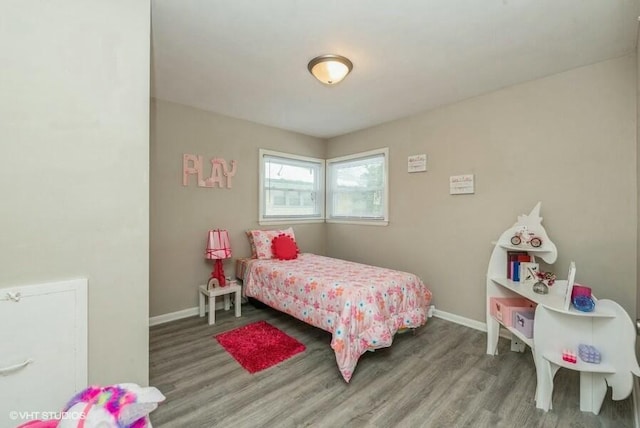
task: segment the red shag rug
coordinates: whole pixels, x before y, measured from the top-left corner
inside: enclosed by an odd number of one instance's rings
[[[305,350],[305,345],[264,321],[259,321],[215,336],[218,342],[250,373],[255,373],[277,364]]]

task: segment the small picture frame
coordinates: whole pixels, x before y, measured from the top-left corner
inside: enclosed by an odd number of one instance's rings
[[[216,278],[210,278],[208,281],[207,286],[207,290],[211,290],[215,288],[219,288],[219,280]]]
[[[427,171],[427,154],[418,154],[416,155],[412,155],[408,157],[408,172],[411,173],[419,172],[423,172]]]
[[[575,261],[571,261],[569,269],[567,279],[567,287],[565,293],[563,309],[566,311],[568,311],[571,305],[571,298],[573,287],[575,282],[576,270]]]
[[[532,262],[520,262],[520,274],[519,278],[522,285],[534,285],[538,280],[539,264]]]

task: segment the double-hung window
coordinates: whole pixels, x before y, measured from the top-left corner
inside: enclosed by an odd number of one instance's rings
[[[359,223],[384,225],[388,224],[388,148],[371,151],[327,160],[327,222],[355,222]]]
[[[293,155],[261,149],[259,152],[260,160],[259,224],[286,222],[288,223],[297,222],[324,221],[324,202],[325,198],[324,185],[324,178],[325,160]]]

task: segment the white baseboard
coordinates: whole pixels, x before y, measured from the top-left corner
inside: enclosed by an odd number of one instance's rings
[[[458,324],[472,328],[483,332],[487,332],[487,328],[486,323],[474,320],[441,310],[435,309],[433,315],[433,316]],[[504,338],[511,339],[511,333],[507,330],[501,326],[500,330],[499,335]]]
[[[483,332],[487,331],[486,323],[481,322],[444,311],[433,308],[432,312],[434,317],[440,318],[452,322],[478,330]],[[154,326],[198,315],[199,311],[198,307],[194,307],[183,310],[149,318],[149,326]],[[501,329],[501,336],[509,338],[510,337],[509,333]],[[220,301],[216,303],[216,309],[222,309],[224,304]]]
[[[485,332],[487,331],[486,324],[454,314],[436,309],[433,306],[430,310],[433,316],[459,324],[466,326]],[[198,307],[194,307],[178,311],[149,318],[149,326],[154,326],[198,315],[199,311]],[[223,309],[223,303],[221,300],[216,303],[216,309]]]
[[[486,323],[484,323],[471,319],[437,309],[435,309],[433,315],[438,318],[439,318],[472,328],[478,330],[485,332],[487,331]]]
[[[149,318],[149,326],[153,326],[166,323],[177,320],[194,316],[198,315],[199,311],[198,307],[194,307],[183,310],[153,317]]]
[[[149,320],[149,327],[162,324],[170,322],[199,315],[199,307],[193,307],[179,311],[152,317]],[[221,299],[216,302],[216,309],[218,310],[224,308],[224,303]],[[205,305],[205,310],[208,311],[208,305]]]

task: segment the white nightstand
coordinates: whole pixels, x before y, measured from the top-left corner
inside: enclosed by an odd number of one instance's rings
[[[234,304],[235,308],[235,317],[241,317],[241,286],[237,284],[237,281],[231,281],[224,287],[219,287],[208,290],[206,285],[199,285],[199,316],[204,318],[205,312],[205,300],[208,299],[209,307],[208,325],[215,324],[215,305],[216,297],[220,296],[224,296],[224,309],[229,311],[230,305],[230,294],[235,292],[235,300]]]

